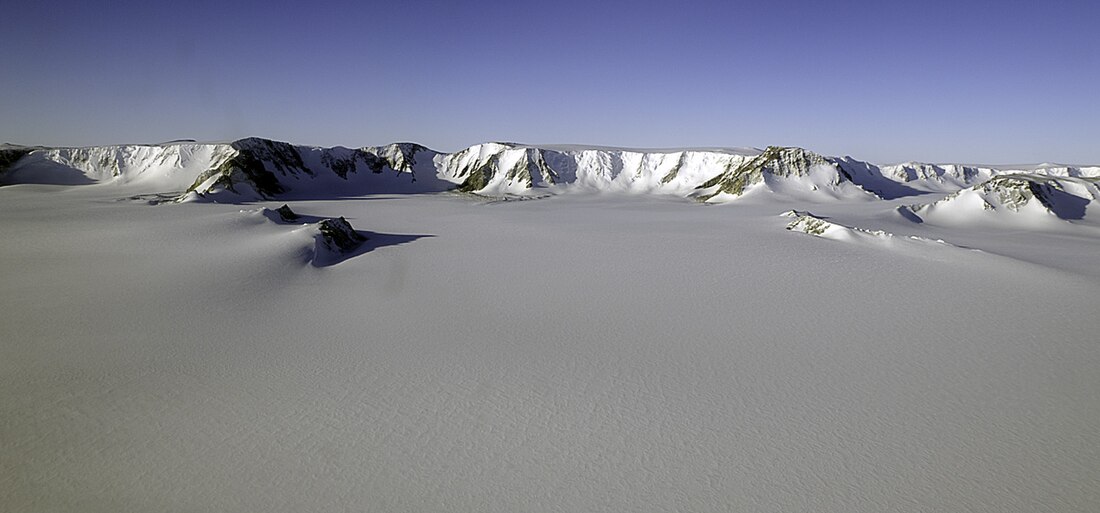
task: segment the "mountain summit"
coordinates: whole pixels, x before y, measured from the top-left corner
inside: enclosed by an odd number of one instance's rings
[[[525,196],[577,191],[672,195],[714,204],[750,198],[817,202],[888,199],[952,194],[943,202],[958,202],[975,193],[995,209],[1035,198],[1046,212],[1063,219],[1079,219],[1097,199],[1095,185],[1100,167],[1030,166],[1020,169],[914,163],[881,166],[853,159],[824,156],[802,148],[773,146],[763,149],[681,149],[644,150],[577,146],[537,146],[512,143],[483,143],[447,155],[410,142],[359,148],[301,146],[259,138],[247,138],[228,143],[173,142],[156,145],[128,145],[75,148],[47,148],[4,145],[0,150],[0,184],[36,183],[55,184],[112,183],[190,201],[236,202],[275,199],[323,199],[378,194],[443,192],[451,190],[486,196]],[[931,202],[925,209],[914,205],[908,213],[944,210],[945,203]]]

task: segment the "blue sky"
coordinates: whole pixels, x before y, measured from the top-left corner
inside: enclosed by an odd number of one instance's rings
[[[255,135],[305,144],[359,146],[411,140],[445,152],[492,140],[650,147],[799,145],[829,155],[848,155],[872,161],[1100,163],[1100,39],[1095,34],[1100,2],[939,1],[763,2],[457,2],[412,0],[399,2],[110,2],[22,2],[3,6],[0,35],[4,64],[0,79],[0,141],[28,144],[81,145],[159,141],[172,139],[225,140]]]

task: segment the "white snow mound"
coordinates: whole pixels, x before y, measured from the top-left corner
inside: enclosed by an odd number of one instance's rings
[[[940,224],[955,224],[988,221],[1002,222],[1022,226],[1045,226],[1055,222],[1085,220],[1090,211],[1095,210],[1100,199],[1100,177],[1060,176],[1036,173],[999,175],[972,187],[959,191],[933,203],[907,207],[911,221],[930,221]]]

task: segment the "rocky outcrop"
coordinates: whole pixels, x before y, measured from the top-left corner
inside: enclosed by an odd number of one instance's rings
[[[1036,218],[1052,217],[1064,220],[1077,220],[1084,219],[1088,210],[1100,200],[1100,177],[1082,177],[1054,176],[1036,173],[1015,173],[995,176],[977,185],[951,194],[938,201],[927,204],[908,206],[909,213],[921,220],[930,216],[941,220],[962,222],[969,220],[988,219],[992,216],[1017,215],[1028,214]]]

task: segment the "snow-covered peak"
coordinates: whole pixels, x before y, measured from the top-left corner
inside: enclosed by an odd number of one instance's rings
[[[302,146],[255,137],[224,143],[180,141],[156,145],[130,145],[77,148],[37,148],[6,145],[0,148],[0,183],[106,183],[138,187],[149,193],[185,192],[186,199],[236,202],[270,198],[340,197],[377,193],[435,192],[455,189],[488,196],[527,195],[581,191],[673,195],[712,203],[734,201],[746,196],[812,201],[887,199],[958,192],[1002,175],[1019,174],[1082,179],[1100,177],[1100,167],[1045,165],[1008,168],[912,162],[881,166],[846,157],[829,157],[798,147],[639,149],[573,145],[537,145],[501,142],[481,143],[451,154],[442,154],[412,142],[356,148]]]
[[[972,187],[961,190],[933,203],[905,208],[911,216],[916,216],[917,220],[929,220],[941,223],[951,224],[998,220],[1010,220],[1016,224],[1040,224],[1056,220],[1084,220],[1088,212],[1095,210],[1100,202],[1100,178],[1055,176],[1039,173],[1014,173],[998,175]]]
[[[438,158],[440,176],[459,184],[459,190],[489,195],[510,194],[528,194],[540,189],[561,190],[570,189],[635,193],[657,193],[699,198],[704,201],[725,201],[743,195],[747,187],[764,183],[778,192],[797,194],[801,192],[814,196],[818,190],[833,189],[845,180],[829,159],[803,149],[771,147],[766,150],[660,150],[652,151],[594,147],[564,146],[542,147],[509,143],[486,143]],[[850,195],[852,191],[835,190],[819,196],[835,197]],[[787,183],[771,182],[772,178],[790,179]]]
[[[756,190],[762,190],[787,196],[809,200],[866,197],[868,193],[835,160],[801,148],[771,146],[758,155],[742,162],[735,167],[730,165],[720,174],[698,186],[700,199],[707,201],[727,201]]]
[[[592,150],[610,152],[625,152],[645,154],[702,153],[716,153],[736,155],[751,157],[758,155],[764,151],[758,148],[746,147],[678,147],[656,148],[623,147],[611,146],[572,144],[533,144],[511,143],[497,143],[517,147],[530,147],[560,152],[578,152]]]
[[[178,191],[188,186],[199,173],[230,158],[234,151],[232,145],[216,143],[174,143],[159,145],[130,145],[66,148],[38,148],[24,153],[17,161],[12,163],[3,177],[4,183],[40,183],[79,184],[101,182],[138,185],[157,191]]]

